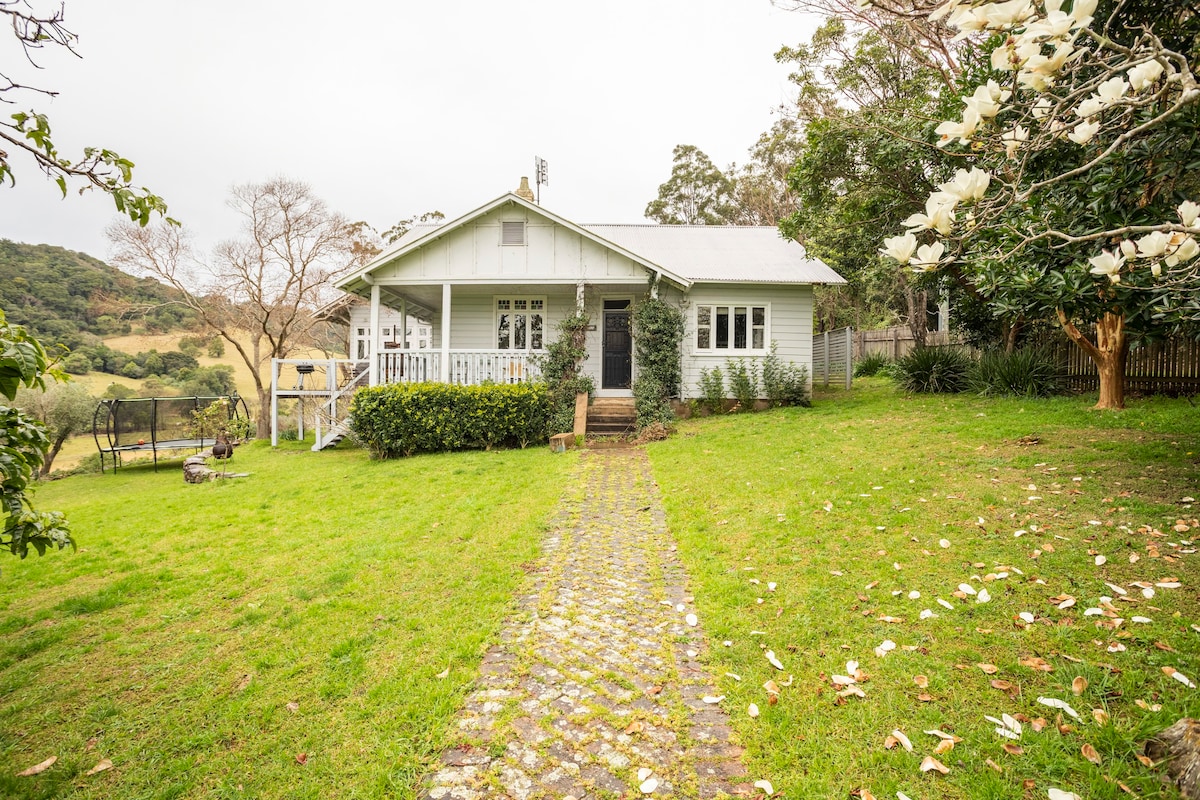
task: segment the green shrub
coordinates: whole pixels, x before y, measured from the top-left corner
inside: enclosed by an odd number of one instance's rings
[[[807,368],[790,362],[784,362],[777,353],[777,342],[772,341],[770,349],[762,364],[762,387],[767,399],[772,406],[791,405],[809,407],[811,403]]]
[[[872,377],[878,375],[882,372],[886,373],[888,369],[893,363],[891,358],[882,352],[872,352],[863,356],[854,363],[853,377]]]
[[[725,398],[724,375],[719,367],[715,367],[710,370],[706,368],[701,368],[698,386],[701,397],[701,404],[712,413],[720,413],[723,409],[723,402]]]
[[[664,426],[668,426],[675,420],[675,416],[669,404],[664,401],[664,389],[662,385],[653,374],[646,372],[640,374],[634,382],[633,389],[635,403],[636,425],[638,431],[644,431],[648,426],[658,423]]]
[[[351,407],[351,428],[356,437],[376,458],[392,458],[416,453],[526,445],[545,440],[550,407],[547,387],[543,384],[464,386],[435,383],[385,385],[360,389],[355,395]]]
[[[756,362],[752,361],[748,362],[744,359],[727,359],[726,364],[726,370],[729,376],[729,388],[734,398],[738,403],[742,411],[752,411],[758,396],[758,367]]]
[[[954,347],[925,347],[914,350],[896,362],[896,379],[906,391],[922,393],[956,393],[964,391],[968,384],[968,375],[973,365],[971,357],[961,349]]]
[[[91,359],[83,353],[76,352],[65,357],[62,362],[62,367],[67,373],[77,375],[84,375],[88,373],[92,370],[93,366]]]
[[[1013,395],[1031,397],[1043,397],[1058,393],[1062,384],[1062,371],[1058,363],[1050,353],[1040,348],[1026,348],[1007,353],[1001,350],[985,351],[971,369],[968,378],[969,389],[982,395]]]
[[[221,358],[225,352],[224,342],[220,338],[214,337],[208,344],[206,350],[207,355],[211,358]]]

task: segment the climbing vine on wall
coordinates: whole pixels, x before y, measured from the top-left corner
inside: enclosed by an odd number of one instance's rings
[[[680,347],[684,331],[683,315],[678,308],[656,297],[647,297],[634,310],[634,337],[637,353],[638,377],[634,385],[637,425],[640,430],[655,422],[667,423],[674,419],[668,400],[680,396],[681,386]]]
[[[580,375],[582,362],[587,358],[586,343],[586,333],[591,318],[581,310],[558,323],[559,337],[547,345],[545,354],[536,358],[548,390],[550,407],[549,420],[549,434],[572,432],[574,425],[574,407],[576,394],[582,393],[591,394],[594,388],[592,378]]]

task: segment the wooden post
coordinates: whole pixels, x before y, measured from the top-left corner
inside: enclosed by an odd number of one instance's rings
[[[441,347],[440,380],[444,383],[450,383],[450,369],[451,301],[452,297],[451,284],[443,282],[442,287],[441,336]]]
[[[278,399],[277,395],[279,372],[279,366],[278,359],[272,359],[272,373],[271,428],[271,446],[275,448],[278,444]]]
[[[829,388],[830,356],[829,331],[825,331],[823,335],[824,340],[823,345],[823,350],[824,354],[823,361],[823,384],[824,388]]]
[[[377,386],[382,382],[380,373],[381,363],[380,308],[380,286],[372,283],[371,290],[369,323],[370,333],[370,338],[369,386]]]
[[[892,327],[892,354],[893,360],[897,360],[899,358],[898,327]]]
[[[853,339],[853,330],[848,325],[845,329],[845,344],[846,348],[845,359],[845,387],[848,391],[851,388],[853,370],[852,361]]]

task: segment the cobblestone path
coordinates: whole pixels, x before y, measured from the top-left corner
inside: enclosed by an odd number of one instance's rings
[[[748,791],[740,748],[733,744],[726,711],[701,699],[716,693],[714,682],[697,661],[706,648],[702,627],[686,623],[694,609],[643,450],[637,449],[585,452],[575,478],[581,489],[568,491],[559,520],[549,533],[530,593],[520,598],[519,612],[504,626],[499,643],[487,652],[474,688],[457,720],[460,743],[443,754],[440,769],[425,780],[426,800],[639,797],[709,798]]]

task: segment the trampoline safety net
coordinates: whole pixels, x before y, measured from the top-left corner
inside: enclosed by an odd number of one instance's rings
[[[201,449],[214,443],[214,438],[196,438],[193,433],[195,413],[215,403],[223,401],[227,403],[229,419],[249,417],[244,400],[237,395],[205,397],[158,397],[103,400],[99,403],[94,416],[93,432],[101,457],[103,472],[106,456],[112,456],[112,467],[120,467],[122,453],[143,451],[152,453],[157,469],[157,451],[162,450],[185,449]]]

